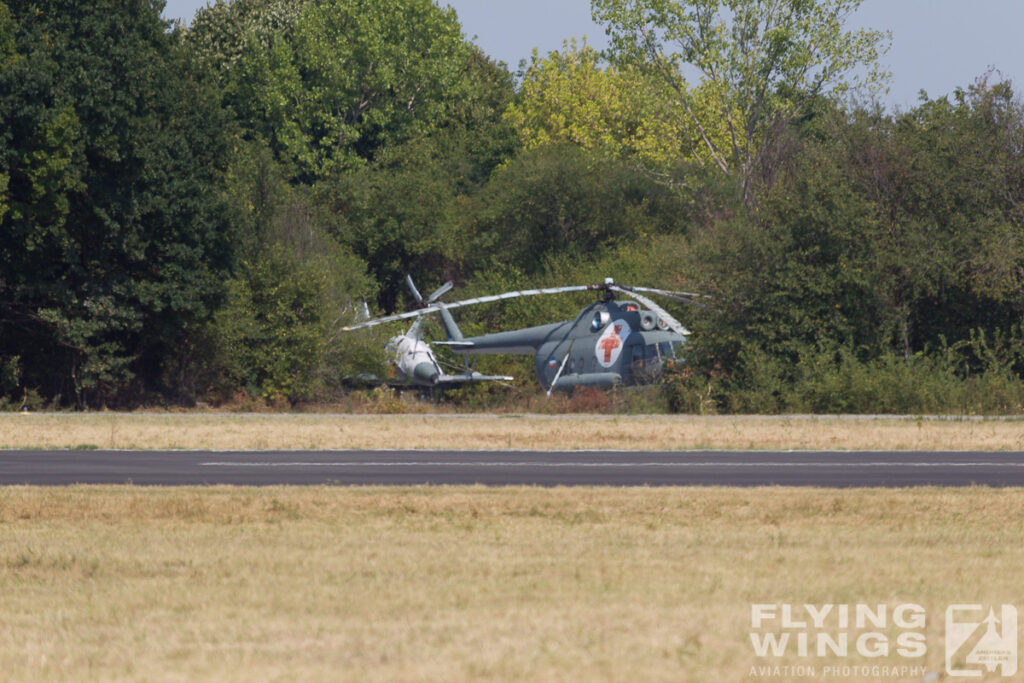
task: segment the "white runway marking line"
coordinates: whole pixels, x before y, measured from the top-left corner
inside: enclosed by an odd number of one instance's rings
[[[509,461],[487,462],[414,461],[394,462],[373,461],[345,462],[286,462],[274,461],[252,462],[224,462],[200,462],[203,467],[248,467],[252,468],[297,467],[323,467],[336,468],[369,467],[525,467],[560,468],[570,467],[585,468],[634,468],[649,467],[672,468],[726,467],[735,468],[784,468],[788,467],[821,468],[963,467],[1024,467],[1023,462],[875,462],[823,463],[789,462],[678,462],[674,463],[660,462],[616,463],[588,462],[524,462]]]

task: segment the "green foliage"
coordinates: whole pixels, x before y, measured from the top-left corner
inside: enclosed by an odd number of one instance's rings
[[[255,261],[241,264],[238,275],[230,281],[228,304],[216,315],[212,331],[219,364],[213,369],[221,374],[209,380],[213,388],[229,394],[232,387],[239,387],[272,403],[286,402],[291,404],[312,398],[326,389],[338,389],[344,372],[379,371],[379,348],[369,357],[365,345],[354,344],[338,350],[337,328],[347,321],[336,307],[339,283],[351,275],[351,268],[357,264],[335,245],[333,254],[327,250],[332,246],[325,240],[319,245],[326,250],[321,257],[302,256],[290,245],[279,243],[266,247]]]
[[[329,174],[358,167],[359,161],[372,158],[377,149],[439,128],[450,114],[450,103],[467,95],[465,74],[471,53],[452,10],[439,8],[429,0],[400,0],[384,3],[362,3],[349,0],[322,0],[292,3],[275,0],[239,0],[200,10],[185,40],[195,51],[197,60],[222,87],[225,103],[233,109],[246,134],[267,143],[295,179],[309,182]]]
[[[1016,414],[1024,410],[1024,385],[1019,375],[1007,369],[1008,359],[993,360],[980,372],[968,372],[962,353],[971,350],[983,354],[988,353],[982,345],[960,345],[914,355],[909,361],[891,351],[868,361],[859,360],[848,348],[823,345],[806,351],[796,366],[786,366],[756,349],[745,350],[735,369],[727,375],[709,376],[684,368],[668,378],[663,386],[673,412],[716,413],[913,414]]]
[[[528,150],[495,172],[491,180],[475,197],[461,227],[465,240],[473,245],[470,256],[471,270],[484,270],[492,258],[517,266],[528,274],[539,272],[548,258],[566,262],[589,258],[612,247],[645,239],[651,234],[684,232],[687,227],[680,220],[683,200],[674,189],[662,186],[627,163],[567,143]]]
[[[188,326],[205,318],[217,304],[230,254],[226,238],[227,214],[219,192],[226,154],[225,121],[211,92],[193,80],[156,5],[144,0],[126,2],[10,4],[14,50],[0,73],[0,169],[6,180],[0,238],[0,322],[3,356],[14,351],[22,355],[23,381],[51,396],[73,397],[80,406],[115,399],[131,384],[140,390],[158,388],[165,360]]]
[[[877,84],[884,34],[844,29],[843,21],[860,0],[593,0],[594,15],[611,31],[612,47],[604,56],[576,44],[532,61],[518,90],[509,71],[466,41],[453,11],[426,0],[368,3],[351,0],[216,0],[186,30],[162,21],[150,0],[81,4],[55,0],[0,4],[0,409],[72,402],[80,407],[247,396],[247,406],[333,399],[352,376],[384,373],[381,345],[394,329],[342,336],[363,298],[379,313],[409,304],[403,280],[410,273],[425,291],[454,278],[459,298],[530,287],[616,281],[711,294],[709,309],[666,304],[693,332],[684,356],[659,385],[638,392],[586,393],[539,404],[531,358],[483,357],[476,370],[517,376],[516,387],[476,386],[460,391],[464,404],[554,411],[663,409],[692,412],[1020,412],[1024,399],[1024,109],[1009,85],[982,78],[972,86],[904,113],[841,106],[838,98],[851,86]],[[584,295],[514,300],[457,312],[463,331],[475,334],[572,319],[593,297]],[[441,361],[460,367],[462,360],[439,348]],[[443,335],[436,322],[427,321],[427,339]],[[404,405],[380,398],[381,409]]]
[[[257,143],[240,146],[229,173],[231,195],[236,198],[240,229],[235,248],[240,260],[229,286],[228,304],[218,312],[211,330],[210,364],[192,371],[202,377],[196,381],[228,397],[238,386],[267,401],[292,403],[312,397],[326,388],[337,388],[343,375],[379,369],[368,358],[365,347],[357,343],[339,348],[336,330],[353,319],[356,298],[373,294],[374,284],[366,278],[366,265],[324,231],[324,223],[306,190],[289,185],[269,150]]]
[[[0,56],[5,62],[15,54],[16,48],[15,36],[16,24],[9,8],[6,3],[0,1]]]
[[[97,403],[94,397],[102,401],[116,394],[117,389],[135,377],[130,366],[135,359],[127,353],[119,341],[140,330],[142,315],[131,307],[119,304],[113,296],[100,296],[79,301],[66,302],[62,308],[40,308],[37,312],[40,321],[49,325],[57,342],[70,356],[70,371],[76,403],[81,406]]]
[[[476,53],[470,60],[470,74],[476,94],[458,103],[458,116],[441,130],[382,148],[373,162],[319,182],[316,188],[316,203],[325,208],[332,235],[366,262],[380,287],[379,308],[391,312],[406,293],[404,278],[408,274],[425,286],[471,268],[476,246],[474,238],[458,232],[462,221],[472,205],[471,197],[479,193],[496,167],[515,153],[515,133],[500,117],[512,96],[511,76],[504,69]]]
[[[628,64],[619,67],[602,65],[599,54],[585,43],[579,48],[574,41],[564,45],[562,52],[552,52],[542,59],[535,51],[522,83],[519,100],[509,108],[506,117],[514,125],[527,148],[562,142],[571,142],[587,149],[604,151],[612,155],[632,158],[651,170],[663,172],[678,165],[681,159],[692,161],[710,160],[696,132],[687,126],[672,104],[677,98],[674,90],[649,73]],[[725,145],[728,132],[723,122],[708,133],[718,138],[718,145]],[[703,104],[705,99],[693,93],[693,98]]]
[[[732,366],[744,344],[752,344],[787,363],[796,363],[802,351],[825,339],[852,348],[863,361],[891,350],[908,357],[928,346],[936,347],[942,338],[965,340],[973,329],[1006,329],[1021,320],[1024,298],[1018,279],[1021,268],[1022,225],[1018,217],[1019,177],[1024,159],[1012,155],[1014,128],[991,126],[992,115],[980,91],[976,102],[967,97],[957,106],[929,103],[895,121],[860,111],[849,118],[836,109],[827,109],[789,138],[785,152],[759,171],[772,181],[761,184],[757,217],[741,217],[703,233],[693,247],[693,263],[718,299],[715,309],[701,324],[700,352],[724,366]]]
[[[657,76],[676,92],[680,119],[695,129],[712,161],[724,172],[739,172],[744,181],[744,197],[756,154],[772,122],[799,114],[807,103],[820,96],[835,97],[854,85],[877,86],[884,78],[876,60],[886,49],[886,34],[873,30],[844,31],[843,20],[860,5],[861,0],[789,0],[768,4],[753,0],[591,0],[595,19],[604,24],[612,40],[611,54],[615,63],[637,66]],[[697,71],[704,101],[688,92],[683,67]],[[714,135],[723,120],[727,124],[729,136]],[[866,77],[858,76],[857,67],[866,67]]]
[[[461,258],[463,245],[456,240],[454,233],[458,172],[448,163],[450,159],[434,141],[421,139],[383,151],[376,162],[338,177],[318,188],[320,201],[332,208],[331,231],[338,239],[367,263],[380,287],[380,305],[385,310],[393,310],[398,296],[406,293],[404,278],[408,273],[421,283],[435,282]]]
[[[676,380],[672,393],[709,389],[718,409],[729,411],[970,411],[1015,410],[1023,364],[1017,347],[1024,310],[1024,225],[1019,208],[1024,197],[1024,164],[1020,143],[1024,111],[1005,84],[989,85],[984,78],[954,101],[930,101],[896,118],[859,110],[848,113],[821,103],[815,116],[778,137],[776,147],[762,155],[756,170],[757,211],[702,231],[688,256],[692,268],[716,297],[712,310],[698,314],[687,376]],[[998,347],[1002,365],[976,350]],[[693,403],[680,399],[676,405],[692,409]]]
[[[282,399],[292,401],[310,397],[316,388],[314,375],[323,352],[323,333],[324,313],[320,306],[326,284],[322,277],[290,259],[284,249],[276,248],[266,253],[260,261],[245,267],[242,276],[231,281],[228,306],[218,314],[217,324],[234,378],[254,395],[258,394],[271,401]]]
[[[21,383],[21,377],[20,356],[14,355],[0,359],[0,396],[6,396],[15,392]]]
[[[233,86],[233,69],[238,69],[250,47],[265,51],[271,50],[276,38],[291,36],[304,6],[309,0],[217,0],[199,9],[182,38],[189,48],[193,58],[199,65],[202,72],[215,79],[219,88],[226,90]]]

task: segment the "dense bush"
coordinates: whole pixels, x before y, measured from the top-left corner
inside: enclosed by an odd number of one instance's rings
[[[916,353],[908,360],[892,351],[863,362],[848,348],[831,346],[808,349],[795,364],[783,363],[752,347],[739,354],[739,363],[727,373],[701,372],[686,366],[664,377],[663,391],[671,411],[703,414],[726,413],[909,414],[1016,414],[1024,412],[1024,383],[1012,368],[1020,359],[1019,353],[994,350],[980,336],[973,340],[929,353]]]

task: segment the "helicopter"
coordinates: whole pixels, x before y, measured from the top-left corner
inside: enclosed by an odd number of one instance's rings
[[[450,374],[443,369],[428,342],[424,341],[421,334],[422,316],[421,312],[406,333],[391,337],[384,348],[390,360],[393,376],[383,383],[398,389],[413,388],[428,390],[478,381],[510,381],[515,378],[509,376],[486,375],[470,370],[467,364],[464,372]],[[406,279],[418,307],[426,308],[436,303],[439,297],[454,287],[450,280],[424,299],[408,275]],[[360,383],[378,384],[382,381],[374,375],[361,375],[354,379]],[[371,325],[373,320],[341,329],[345,331]],[[361,313],[361,318],[370,319],[369,310],[363,301]]]
[[[568,391],[584,387],[608,388],[621,384],[627,385],[648,383],[659,374],[666,364],[675,362],[690,333],[680,322],[645,294],[652,294],[700,306],[701,294],[616,284],[612,278],[606,278],[603,284],[522,290],[446,303],[440,301],[440,296],[452,288],[448,282],[426,299],[419,295],[408,275],[407,281],[417,301],[417,310],[361,322],[341,329],[348,331],[424,315],[430,312],[438,312],[448,339],[432,343],[446,346],[455,354],[516,354],[533,355],[537,379],[549,395],[553,390]],[[516,330],[465,337],[451,315],[450,309],[522,297],[582,291],[599,292],[599,298],[580,312],[575,319]],[[617,299],[617,294],[627,295],[623,300]]]

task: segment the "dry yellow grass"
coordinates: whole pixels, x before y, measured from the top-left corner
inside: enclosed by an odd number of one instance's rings
[[[1024,490],[857,490],[729,489],[239,488],[175,489],[118,487],[0,488],[0,659],[3,678],[13,680],[441,680],[784,681],[792,677],[750,678],[750,667],[758,663],[749,640],[751,603],[917,603],[928,609],[927,655],[912,664],[942,671],[942,610],[951,602],[1023,603]]]
[[[815,449],[1024,450],[1024,419],[938,419],[819,417],[568,416],[403,416],[146,414],[95,413],[91,414],[0,414],[0,448],[63,448],[88,447],[128,449],[215,449],[222,450],[277,449],[417,448],[518,449]]]

